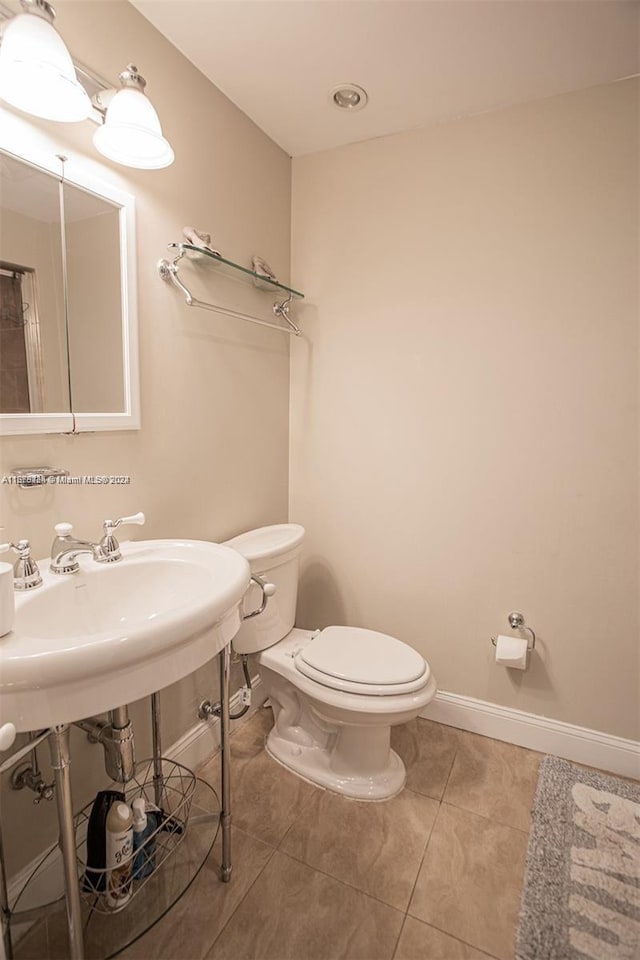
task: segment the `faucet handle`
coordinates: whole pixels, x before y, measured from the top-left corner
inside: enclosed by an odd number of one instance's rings
[[[145,515],[142,511],[138,513],[130,516],[120,518],[116,521],[106,520],[104,523],[104,532],[106,536],[114,529],[123,524],[132,524],[143,525],[145,522]]]
[[[54,531],[57,537],[62,537],[69,536],[73,529],[73,525],[68,522],[62,522],[54,525]]]
[[[30,542],[27,540],[21,540],[16,543],[9,542],[0,544],[0,554],[12,550],[19,554],[20,558],[28,557],[30,553]]]
[[[13,543],[8,543],[0,544],[0,554],[12,549],[19,555],[14,565],[14,590],[26,590],[39,586],[42,582],[42,577],[36,562],[31,558],[30,554],[31,548],[29,540],[23,539]]]
[[[105,520],[103,526],[104,534],[99,546],[100,554],[98,560],[105,563],[117,561],[121,559],[120,545],[113,532],[116,528],[122,524],[132,524],[143,525],[145,522],[145,516],[143,512],[138,513],[127,517],[119,518],[117,521]]]
[[[11,747],[15,741],[17,733],[15,726],[12,722],[8,722],[0,726],[0,751],[5,751]],[[7,552],[1,548],[7,546],[4,544],[0,546],[0,551]]]

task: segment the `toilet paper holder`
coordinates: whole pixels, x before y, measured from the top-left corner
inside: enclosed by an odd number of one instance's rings
[[[526,625],[524,616],[522,613],[513,611],[508,616],[508,621],[511,627],[530,634],[530,638],[528,638],[527,648],[529,652],[533,651],[535,649],[536,635],[533,629]],[[496,646],[496,637],[491,637],[491,641],[494,646]]]

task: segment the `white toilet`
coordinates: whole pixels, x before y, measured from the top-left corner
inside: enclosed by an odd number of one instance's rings
[[[233,641],[235,651],[242,654],[259,653],[259,672],[274,710],[275,723],[267,739],[267,752],[300,776],[343,795],[364,800],[384,800],[402,791],[406,776],[403,762],[390,746],[390,727],[412,720],[435,695],[437,685],[425,660],[413,648],[387,635],[360,628],[332,626],[316,632],[294,628],[300,551],[305,529],[297,524],[280,524],[249,531],[226,543],[248,559],[252,573],[277,586],[263,613],[245,622]],[[253,583],[245,602],[246,610],[258,608],[261,600],[261,589]]]

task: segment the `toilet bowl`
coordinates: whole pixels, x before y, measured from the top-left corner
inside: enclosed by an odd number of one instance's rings
[[[305,529],[298,524],[282,524],[253,530],[226,542],[248,559],[252,574],[277,585],[262,614],[244,622],[232,643],[237,654],[258,653],[258,670],[274,711],[274,724],[265,744],[270,755],[294,772],[312,782],[346,796],[366,800],[384,800],[402,791],[406,777],[403,761],[390,747],[390,727],[412,720],[435,695],[436,684],[428,664],[413,648],[391,636],[357,627],[331,626],[315,631],[294,628],[299,558]],[[246,598],[247,610],[259,606],[252,596],[253,586]]]

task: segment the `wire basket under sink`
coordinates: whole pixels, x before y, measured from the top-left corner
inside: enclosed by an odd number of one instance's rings
[[[137,764],[135,777],[125,785],[115,786],[125,794],[125,801],[130,807],[136,798],[144,797],[149,816],[157,815],[158,825],[130,857],[133,876],[131,894],[123,904],[115,907],[108,902],[106,890],[109,870],[87,863],[87,829],[93,801],[76,815],[76,839],[79,879],[81,894],[92,911],[110,915],[126,908],[176,850],[186,835],[190,809],[196,786],[195,773],[177,762],[163,759],[161,763],[162,775],[160,783],[155,780],[153,760],[144,760]]]

